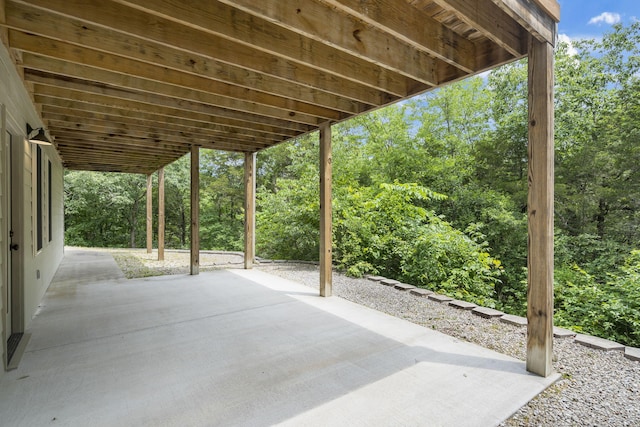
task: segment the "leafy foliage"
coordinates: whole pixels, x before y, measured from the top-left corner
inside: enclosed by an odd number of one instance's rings
[[[556,308],[555,323],[574,330],[603,337],[633,346],[640,346],[640,276],[640,251],[635,250],[630,253],[625,262],[618,271],[610,274],[607,282],[599,282],[590,274],[575,264],[571,266],[563,266],[556,270],[555,299]]]
[[[526,312],[527,220],[527,61],[518,61],[492,71],[487,78],[473,78],[333,126],[334,261],[351,275],[377,273],[522,316]],[[617,26],[600,40],[583,40],[559,45],[556,51],[555,124],[556,324],[640,346],[640,247],[640,51],[640,22],[627,27]],[[319,226],[318,151],[317,136],[312,134],[258,153],[257,254],[274,258],[317,260]],[[67,243],[81,245],[116,246],[142,246],[144,237],[144,176],[67,172],[65,193]],[[243,249],[243,161],[240,155],[203,151],[201,162],[201,242],[203,249]],[[181,248],[188,245],[189,191],[188,157],[166,167],[167,244]]]
[[[140,234],[144,226],[140,221],[146,188],[146,179],[142,176],[133,176],[118,174],[99,174],[81,171],[77,172],[65,172],[65,217],[66,239],[67,244],[85,246],[98,246],[135,247],[140,241]]]

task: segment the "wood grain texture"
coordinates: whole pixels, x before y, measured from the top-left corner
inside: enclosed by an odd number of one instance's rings
[[[556,24],[557,20],[550,16],[535,2],[519,0],[491,0],[506,13],[518,22],[539,40],[555,45],[556,41]]]
[[[148,173],[146,181],[146,247],[147,253],[152,253],[153,243],[153,212],[152,208],[153,204],[152,202],[153,188],[153,176]]]
[[[251,0],[222,0],[258,17],[275,23],[289,30],[301,35],[329,45],[346,53],[374,63],[378,66],[417,80],[429,86],[439,85],[436,70],[439,64],[439,59],[412,48],[395,38],[359,21],[348,15],[341,14],[332,8],[328,8],[314,0],[289,0],[285,2],[277,0],[263,0],[259,2]],[[337,25],[326,25],[330,22]]]
[[[321,73],[306,65],[297,63],[285,58],[274,58],[267,53],[236,42],[167,20],[159,18],[163,31],[149,30],[141,24],[143,12],[121,6],[127,12],[128,20],[115,21],[109,29],[97,24],[105,19],[96,8],[90,16],[91,24],[73,17],[64,17],[30,5],[9,3],[9,27],[23,32],[56,40],[63,33],[68,43],[172,69],[197,76],[202,76],[256,89],[258,84],[268,91],[279,88],[290,98],[294,93],[306,90],[310,96],[315,91],[325,92],[369,104],[380,105],[391,101],[395,98],[390,94],[338,76]]]
[[[296,32],[241,10],[236,2],[223,3],[218,1],[192,3],[187,6],[181,0],[146,0],[143,5],[136,1],[120,1],[154,16],[154,23],[158,21],[158,17],[176,21],[183,25],[189,26],[245,45],[267,53],[272,57],[283,58],[314,68],[317,73],[326,73],[340,77],[400,96],[406,96],[416,81],[389,70],[372,68],[369,61],[336,49],[317,39],[305,37]],[[338,28],[343,22],[322,21],[321,28]],[[291,2],[281,2],[288,6],[290,13],[298,13]]]
[[[190,275],[199,275],[199,262],[200,240],[199,236],[200,226],[199,216],[200,206],[199,188],[200,166],[200,148],[196,145],[191,146],[190,167],[190,207],[191,215],[190,238]]]
[[[181,138],[199,138],[212,140],[218,137],[223,137],[230,140],[253,142],[264,141],[268,143],[276,143],[283,140],[282,136],[271,134],[250,129],[227,126],[214,123],[207,123],[173,117],[154,115],[150,113],[141,113],[134,118],[122,114],[122,111],[108,110],[108,113],[91,110],[89,105],[85,104],[85,109],[71,108],[71,106],[59,107],[55,105],[43,105],[42,114],[49,121],[56,121],[64,123],[66,127],[74,127],[87,125],[107,127],[121,126],[125,129],[134,130],[142,130],[150,132],[161,132],[168,136],[176,135]]]
[[[262,88],[277,92],[274,82],[266,82],[262,79],[245,80],[251,83],[251,88],[239,86],[225,82],[185,73],[159,66],[125,58],[90,49],[80,48],[71,44],[26,34],[20,31],[11,30],[9,34],[11,45],[27,53],[23,57],[23,67],[122,87],[128,87],[145,92],[160,93],[173,97],[217,105],[223,102],[234,103],[239,107],[244,103],[243,111],[261,115],[261,106],[284,110],[278,113],[279,118],[285,118],[292,109],[314,117],[340,119],[342,113],[357,113],[365,111],[367,107],[360,103],[321,93],[314,93],[310,90],[303,90],[296,86],[288,87],[289,98],[282,95],[274,95],[254,88]],[[295,92],[303,99],[295,100]]]
[[[320,174],[320,296],[327,297],[332,296],[332,164],[331,129],[330,123],[325,123],[320,126],[319,136],[320,140],[319,162]]]
[[[173,99],[154,95],[149,95],[142,98],[123,90],[112,88],[102,88],[86,85],[77,88],[75,84],[51,85],[37,83],[34,90],[36,102],[41,103],[51,102],[51,105],[64,106],[65,102],[58,102],[53,99],[67,100],[72,103],[96,104],[109,109],[98,108],[94,111],[106,111],[110,112],[116,109],[129,112],[124,115],[150,114],[178,118],[182,118],[186,113],[188,120],[206,123],[213,123],[243,129],[247,128],[291,138],[298,131],[288,128],[292,125],[279,127],[279,121],[269,120],[251,125],[249,121],[255,118],[258,122],[260,118],[246,114],[230,114],[229,110],[220,109],[202,104],[187,102],[180,102]],[[304,126],[295,126],[304,129],[308,128]],[[154,108],[148,107],[150,103]]]
[[[165,237],[165,179],[164,168],[160,168],[158,171],[158,261],[164,261]]]
[[[180,144],[175,153],[187,153],[192,145],[239,152],[254,152],[317,130],[322,122],[335,123],[526,56],[529,34],[551,42],[559,12],[556,0],[266,0],[217,0],[190,2],[179,0],[1,0],[0,28],[15,66],[39,115],[57,134],[58,150],[68,168],[150,173],[176,159],[142,142]],[[136,169],[121,143],[128,137],[137,151],[147,149],[148,161]],[[86,161],[83,165],[80,140],[86,132],[96,144],[87,145]],[[64,112],[64,108],[91,113],[93,118]],[[69,136],[75,130],[80,136]]]
[[[432,0],[444,9],[452,11],[471,27],[476,28],[488,38],[511,53],[515,57],[520,57],[526,53],[526,41],[522,27],[506,13],[490,0]]]
[[[553,48],[549,43],[539,41],[532,35],[528,67],[529,96],[529,139],[528,154],[529,158],[528,177],[529,188],[528,203],[528,305],[527,315],[528,323],[527,358],[526,365],[528,371],[547,377],[553,372],[552,362],[553,350],[553,287],[554,265],[554,157]]]
[[[555,20],[555,22],[559,22],[561,17],[560,10],[560,6],[557,0],[534,0],[547,14]]]
[[[476,68],[476,47],[474,43],[463,37],[425,13],[413,7],[404,0],[321,0],[325,3],[354,15],[358,18],[364,20],[367,24],[388,32],[404,42],[468,73],[473,72]]]
[[[244,162],[244,176],[245,198],[245,204],[244,208],[245,212],[244,231],[244,269],[252,269],[255,261],[255,222],[256,200],[256,153],[245,153]]]

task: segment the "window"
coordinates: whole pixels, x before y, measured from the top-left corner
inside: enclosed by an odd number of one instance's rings
[[[48,177],[47,184],[48,188],[47,197],[48,201],[47,206],[48,232],[49,242],[53,241],[52,240],[53,229],[52,226],[52,166],[51,161],[48,161]]]
[[[36,206],[36,235],[37,251],[41,250],[43,246],[43,184],[42,149],[40,145],[36,145],[36,198],[35,202]]]
[[[34,255],[44,248],[45,245],[52,241],[53,236],[52,227],[53,223],[52,218],[52,181],[53,171],[52,164],[44,150],[40,145],[33,143],[32,148],[32,209],[33,245]]]

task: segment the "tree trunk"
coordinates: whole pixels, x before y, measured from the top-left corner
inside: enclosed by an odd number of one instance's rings
[[[604,238],[605,230],[605,220],[607,215],[609,211],[608,203],[604,200],[600,198],[598,207],[598,211],[596,215],[596,219],[597,233],[600,238]]]

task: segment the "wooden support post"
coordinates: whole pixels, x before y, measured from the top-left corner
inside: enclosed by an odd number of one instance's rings
[[[244,261],[245,269],[252,269],[255,259],[255,211],[256,207],[255,203],[256,191],[256,153],[245,153],[245,168],[244,173],[245,195],[245,236]]]
[[[191,199],[191,221],[190,238],[191,242],[190,251],[190,275],[199,275],[199,251],[200,247],[199,238],[199,182],[199,147],[195,145],[191,147],[191,165],[190,169],[191,185],[190,191]]]
[[[528,371],[546,377],[552,373],[553,337],[554,217],[554,111],[553,93],[554,81],[553,75],[554,65],[553,47],[530,36],[530,44],[528,68],[529,133],[528,156],[529,160],[528,175],[529,192],[528,199],[528,305],[527,313],[528,325],[527,358],[526,365]]]
[[[164,258],[164,248],[165,244],[164,240],[165,236],[165,207],[164,178],[164,168],[160,168],[158,171],[158,260],[163,262]]]
[[[0,43],[4,43],[6,47],[9,46],[8,28],[4,27],[5,26],[0,26]],[[6,24],[6,0],[0,0],[0,24]]]
[[[320,296],[327,297],[332,296],[332,186],[332,159],[331,136],[331,127],[329,122],[320,125],[320,215]]]
[[[153,241],[153,231],[152,222],[153,216],[152,205],[152,201],[153,181],[152,174],[147,175],[146,200],[146,245],[147,253],[152,253]]]

